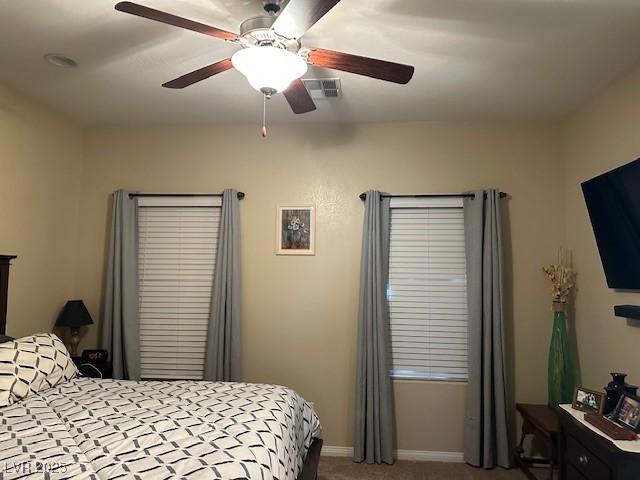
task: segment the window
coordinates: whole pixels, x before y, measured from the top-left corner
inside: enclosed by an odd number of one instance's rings
[[[140,347],[141,377],[157,379],[202,379],[207,335],[220,215],[221,199],[216,197],[140,197],[138,215],[138,263],[140,327]]]
[[[393,367],[391,376],[399,378],[466,380],[468,375],[467,358],[467,311],[465,245],[462,202],[461,198],[433,198],[419,199],[397,198],[391,200],[391,227],[388,294],[390,313]]]

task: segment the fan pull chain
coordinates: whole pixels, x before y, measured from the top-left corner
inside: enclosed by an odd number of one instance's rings
[[[262,132],[262,137],[265,138],[267,137],[266,118],[266,108],[267,96],[265,93],[263,96],[263,118],[262,127],[261,134]]]

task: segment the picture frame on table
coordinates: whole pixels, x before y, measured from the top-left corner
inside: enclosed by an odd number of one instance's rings
[[[615,409],[611,415],[611,420],[624,427],[630,429],[636,433],[640,433],[640,397],[627,392],[623,392],[619,401]]]
[[[315,231],[316,227],[315,210],[314,206],[306,205],[304,206],[278,206],[276,220],[277,242],[276,255],[315,255]]]
[[[602,415],[605,397],[604,393],[581,387],[575,387],[572,405],[573,409],[585,412],[586,413],[592,413]]]

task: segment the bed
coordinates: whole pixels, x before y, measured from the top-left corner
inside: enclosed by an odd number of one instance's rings
[[[263,384],[185,381],[130,381],[84,378],[70,375],[47,389],[33,380],[25,396],[0,409],[0,478],[103,479],[121,478],[150,479],[210,479],[311,480],[315,478],[322,443],[320,423],[312,408],[294,391],[282,386]],[[61,364],[56,350],[54,364]],[[7,369],[6,356],[0,362]]]

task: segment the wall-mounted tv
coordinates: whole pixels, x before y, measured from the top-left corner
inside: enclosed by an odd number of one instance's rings
[[[623,289],[640,289],[640,159],[637,160],[582,183],[582,188],[608,285],[610,288]]]

